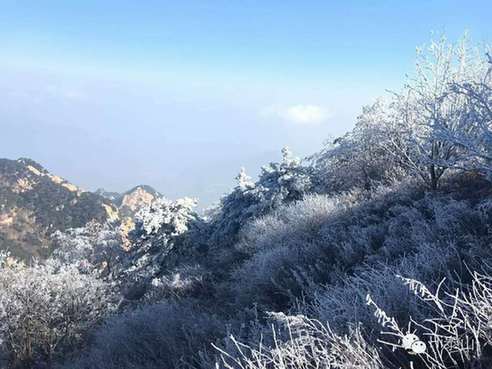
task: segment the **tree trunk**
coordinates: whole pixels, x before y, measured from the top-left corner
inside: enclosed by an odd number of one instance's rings
[[[431,190],[437,190],[438,186],[439,178],[436,172],[436,169],[434,164],[433,163],[430,167],[430,184]]]

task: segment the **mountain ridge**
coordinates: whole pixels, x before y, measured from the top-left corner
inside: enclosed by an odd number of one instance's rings
[[[121,194],[104,192],[100,190],[93,192],[84,190],[76,185],[57,175],[51,173],[35,160],[28,158],[20,158],[15,160],[9,159],[0,159],[0,250],[7,250],[14,255],[24,259],[48,257],[52,250],[52,243],[50,237],[55,231],[64,231],[71,228],[83,227],[90,222],[94,222],[102,224],[108,223],[121,228],[121,232],[126,235],[134,228],[133,218],[140,208],[149,204],[160,194],[149,185],[139,185]],[[113,199],[107,195],[113,194]]]

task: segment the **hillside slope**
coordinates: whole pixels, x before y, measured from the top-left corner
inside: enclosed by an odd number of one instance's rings
[[[46,257],[49,253],[51,245],[50,236],[54,231],[83,226],[92,220],[99,223],[110,222],[116,222],[120,219],[117,207],[108,200],[96,194],[85,191],[58,176],[52,174],[45,169],[41,165],[30,159],[20,159],[16,160],[0,159],[0,250],[9,250],[12,254],[22,258],[37,257]]]

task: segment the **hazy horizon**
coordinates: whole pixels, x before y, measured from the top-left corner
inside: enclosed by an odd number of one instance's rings
[[[185,196],[198,197],[203,207],[215,202],[234,185],[234,178],[242,166],[252,175],[256,175],[262,165],[279,158],[282,146],[288,146],[300,158],[315,152],[328,137],[342,134],[353,126],[362,105],[369,103],[389,89],[398,89],[406,73],[412,72],[416,46],[428,42],[432,31],[456,40],[467,29],[475,43],[492,40],[489,16],[492,6],[486,1],[473,1],[474,6],[458,1],[424,1],[404,3],[351,1],[342,5],[319,1],[257,3],[253,1],[204,3],[197,1],[175,3],[116,1],[50,2],[5,2],[0,15],[0,126],[0,158],[30,157],[53,172],[88,190],[99,188],[121,192],[139,184],[148,184],[170,198]],[[418,17],[418,29],[411,20]]]

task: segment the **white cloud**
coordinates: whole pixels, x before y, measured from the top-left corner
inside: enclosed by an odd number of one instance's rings
[[[285,107],[272,107],[268,108],[263,111],[263,115],[270,116],[275,116],[287,121],[301,125],[306,125],[319,124],[323,122],[330,117],[329,112],[324,108],[318,105],[304,104],[298,104]]]

